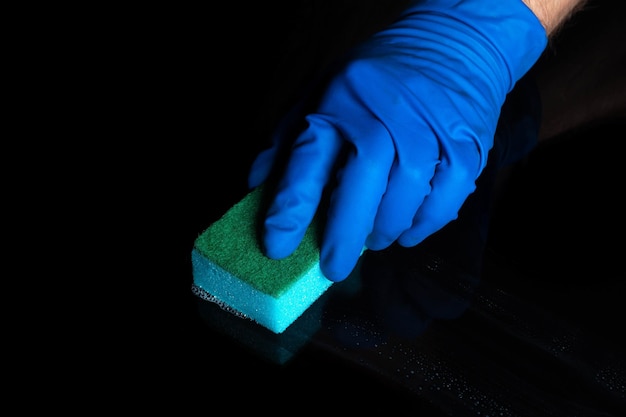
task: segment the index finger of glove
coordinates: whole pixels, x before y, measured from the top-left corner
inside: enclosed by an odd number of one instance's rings
[[[317,115],[309,115],[307,119],[310,125],[297,138],[291,151],[287,165],[284,172],[277,185],[276,191],[265,218],[263,239],[266,255],[274,259],[281,259],[291,254],[299,245],[319,206],[323,190],[329,179],[343,142],[339,133],[333,125]]]

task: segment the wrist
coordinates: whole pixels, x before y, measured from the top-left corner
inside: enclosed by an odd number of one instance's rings
[[[586,0],[522,0],[525,5],[529,8],[538,19],[544,28],[548,36],[552,35],[567,19],[586,3]]]

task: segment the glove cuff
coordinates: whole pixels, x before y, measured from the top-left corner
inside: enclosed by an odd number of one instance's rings
[[[537,17],[522,0],[418,0],[406,9],[401,18],[408,18],[413,14],[429,14],[452,19],[458,24],[465,25],[467,29],[482,36],[500,56],[508,72],[509,78],[506,92],[511,91],[516,82],[535,64],[547,46],[547,35],[545,29]]]

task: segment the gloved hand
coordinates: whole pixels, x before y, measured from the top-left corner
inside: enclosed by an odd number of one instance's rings
[[[273,145],[255,159],[249,175],[249,186],[254,187],[264,182],[276,167],[281,152],[288,151],[288,157],[264,223],[263,245],[267,257],[278,259],[288,256],[296,249],[319,206],[324,190],[331,188],[321,245],[320,266],[325,276],[332,281],[341,281],[350,274],[364,248],[380,251],[396,241],[403,246],[414,246],[456,218],[465,200],[475,189],[475,181],[485,166],[488,152],[492,146],[498,117],[506,95],[542,54],[547,42],[545,30],[532,12],[519,0],[433,0],[413,3],[395,23],[352,50],[338,72],[331,78],[313,112],[306,114],[291,113],[275,133]],[[288,129],[304,117],[307,127],[293,137]]]

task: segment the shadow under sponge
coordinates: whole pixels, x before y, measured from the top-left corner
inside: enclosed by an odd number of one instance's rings
[[[209,295],[208,300],[237,315],[249,318],[275,333],[281,333],[334,283],[322,274],[319,265],[319,248],[316,220],[311,224],[298,248],[289,257],[279,260],[270,259],[262,253],[259,238],[260,225],[262,221],[263,190],[263,186],[255,188],[197,237],[192,252],[192,265],[194,285]]]

